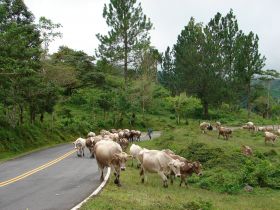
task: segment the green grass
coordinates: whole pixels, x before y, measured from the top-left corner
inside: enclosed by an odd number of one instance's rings
[[[200,133],[197,122],[190,122],[189,126],[166,130],[161,137],[152,141],[139,142],[141,146],[152,149],[160,149],[169,148],[181,155],[193,160],[201,160],[203,167],[203,177],[193,176],[189,178],[189,187],[178,187],[179,179],[167,188],[163,188],[161,178],[156,174],[148,174],[148,182],[144,184],[140,183],[139,170],[130,166],[130,162],[128,162],[127,170],[121,174],[122,187],[115,187],[112,176],[104,190],[97,196],[93,198],[82,207],[82,210],[95,209],[226,209],[265,209],[274,210],[279,209],[280,202],[279,197],[280,196],[279,185],[279,162],[280,146],[278,142],[273,146],[264,144],[264,138],[262,133],[250,133],[245,130],[238,130],[233,133],[233,137],[228,141],[222,139],[217,139],[217,132],[215,131],[204,134]],[[254,151],[254,157],[246,157],[241,154],[240,148],[243,143],[252,147]],[[243,189],[245,180],[255,187],[253,192],[245,192]],[[265,179],[256,183],[255,176]]]

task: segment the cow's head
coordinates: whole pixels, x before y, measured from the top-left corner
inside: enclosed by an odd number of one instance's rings
[[[193,171],[198,175],[201,176],[202,174],[202,165],[197,161],[196,161],[192,163],[193,166],[192,167]]]
[[[125,170],[126,168],[125,163],[126,165],[127,160],[133,156],[126,154],[128,153],[122,152],[120,153],[114,154],[114,156],[112,160],[112,164],[116,167],[114,168],[120,168],[121,170]]]
[[[75,148],[77,152],[77,156],[80,157],[82,156],[82,144],[83,143],[79,142],[75,144]]]
[[[213,129],[213,127],[210,123],[207,127],[207,130],[212,131]]]
[[[181,161],[172,159],[171,163],[170,161],[168,165],[174,173],[175,175],[175,176],[179,177],[181,176],[180,171],[180,167],[182,167],[186,164],[182,162]]]

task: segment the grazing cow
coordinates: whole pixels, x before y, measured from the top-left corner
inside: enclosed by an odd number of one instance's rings
[[[86,140],[82,138],[78,138],[77,140],[72,143],[76,146],[75,147],[77,154],[77,156],[80,157],[84,156],[84,149],[86,145]]]
[[[186,177],[190,176],[194,173],[201,177],[202,173],[202,168],[201,164],[197,161],[193,162],[187,160],[185,161],[184,162],[184,166],[182,166],[180,167],[181,179],[179,186],[181,186],[183,182],[186,185],[184,186],[188,186],[186,179]],[[173,184],[173,180],[172,176],[174,176],[174,174],[171,174],[171,184]]]
[[[126,154],[125,152],[122,152],[122,149],[118,143],[111,141],[102,140],[97,143],[96,143],[94,147],[94,151],[98,166],[101,172],[100,180],[103,181],[104,179],[103,171],[105,167],[111,167],[114,173],[115,177],[114,183],[119,186],[121,186],[120,179],[120,172],[121,170],[125,170],[125,165],[126,161],[132,156]]]
[[[169,155],[162,151],[154,150],[143,150],[139,153],[139,157],[141,164],[141,171],[140,173],[142,182],[143,184],[146,177],[146,172],[154,173],[158,173],[161,177],[163,181],[163,185],[164,187],[168,187],[167,179],[166,175],[170,175],[171,171],[173,171],[176,176],[179,177],[181,176],[180,171],[180,167],[184,165],[181,161],[172,159]]]
[[[138,145],[132,144],[130,148],[130,154],[132,157],[132,167],[133,165],[133,161],[135,158],[137,162],[137,166],[138,168],[141,164],[139,158],[139,154],[143,149]]]
[[[206,133],[206,130],[213,130],[213,128],[210,123],[203,122],[200,124],[200,128],[202,132],[202,133]]]
[[[264,132],[265,134],[265,143],[266,145],[267,141],[272,141],[272,144],[274,144],[276,139],[278,136],[270,132],[266,132],[268,131]]]
[[[250,131],[255,131],[256,129],[256,127],[253,122],[247,122],[245,126],[242,126],[243,129],[248,129]]]
[[[232,134],[232,130],[230,128],[222,127],[217,127],[218,131],[218,138],[219,138],[221,134],[224,138],[224,139],[228,140],[228,137]]]
[[[247,156],[251,156],[253,153],[252,149],[248,146],[244,145],[242,145],[241,149],[243,154]]]

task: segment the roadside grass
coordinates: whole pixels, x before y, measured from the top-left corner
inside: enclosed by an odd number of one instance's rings
[[[81,208],[82,210],[97,209],[188,209],[192,210],[197,209],[231,209],[235,210],[246,209],[279,209],[280,202],[279,179],[279,161],[280,147],[278,141],[274,146],[264,144],[264,138],[262,133],[251,133],[246,130],[237,130],[233,132],[233,137],[229,140],[217,139],[217,131],[208,132],[207,134],[202,134],[198,128],[198,123],[191,121],[188,126],[165,130],[160,138],[149,141],[140,142],[137,144],[149,149],[164,149],[168,148],[183,156],[193,160],[200,159],[203,166],[203,176],[199,177],[195,175],[189,178],[189,187],[179,187],[179,179],[167,188],[163,188],[161,178],[156,174],[148,174],[148,181],[144,184],[140,183],[139,169],[135,167],[131,167],[131,160],[127,164],[127,170],[121,174],[122,187],[116,187],[113,182],[113,174],[108,184],[99,195],[91,199]],[[252,147],[254,153],[253,157],[246,157],[240,153],[242,143]],[[251,192],[245,192],[243,189],[245,181],[255,188]]]

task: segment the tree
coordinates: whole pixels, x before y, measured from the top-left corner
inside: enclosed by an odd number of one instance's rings
[[[27,78],[32,77],[40,70],[41,66],[40,60],[41,50],[40,44],[41,46],[40,34],[34,23],[34,18],[31,12],[27,8],[22,0],[0,0],[0,9],[1,13],[0,18],[0,60],[1,66],[0,73],[3,77],[1,75],[0,84],[3,89],[4,94],[3,104],[7,110],[12,109],[14,113],[19,112],[19,123],[23,123],[23,113],[26,102],[25,98],[22,97],[22,93],[23,85],[22,81]]]
[[[161,66],[161,71],[159,71],[159,82],[166,88],[170,90],[172,95],[174,96],[179,93],[179,89],[178,84],[180,80],[175,72],[174,59],[174,52],[170,50],[170,46],[169,48],[168,46],[163,56]]]
[[[123,72],[125,80],[127,82],[128,74],[128,68],[131,67],[132,68],[135,63],[136,57],[139,51],[147,47],[150,43],[149,30],[151,30],[152,26],[150,19],[146,17],[143,13],[142,8],[140,3],[136,6],[136,0],[110,0],[110,3],[108,5],[104,4],[103,16],[106,20],[107,25],[111,28],[107,35],[97,34],[97,37],[101,43],[98,48],[97,54],[102,58],[107,59],[111,62],[114,63],[123,65]]]
[[[235,67],[237,77],[238,76],[240,83],[244,85],[246,92],[247,101],[248,119],[250,119],[251,108],[251,99],[252,81],[256,75],[261,75],[265,72],[261,71],[265,64],[265,57],[261,55],[258,49],[258,41],[259,39],[257,35],[256,35],[252,32],[251,32],[247,35],[246,35],[242,33],[237,37],[238,52],[237,53],[237,61]]]
[[[180,91],[184,91],[201,99],[203,106],[204,117],[208,118],[208,114],[209,104],[218,104],[222,99],[221,94],[223,85],[222,74],[220,65],[219,49],[209,28],[203,28],[202,23],[195,23],[195,19],[191,18],[188,24],[178,37],[177,42],[174,46],[175,68],[175,72],[180,81],[178,82]]]
[[[185,93],[181,93],[179,96],[171,97],[168,98],[168,100],[171,104],[173,110],[174,110],[176,117],[176,123],[179,125],[181,121],[181,118],[184,117],[187,121],[187,116],[191,114],[194,110],[201,106],[201,104],[200,100],[194,97],[187,97]]]
[[[62,25],[58,23],[59,24],[54,23],[49,19],[48,19],[45,17],[40,17],[39,22],[39,23],[37,26],[39,30],[40,30],[43,47],[43,51],[42,55],[43,59],[46,59],[46,57],[49,51],[49,44],[57,38],[61,38],[62,37],[62,33],[58,31],[57,30],[62,27]]]

